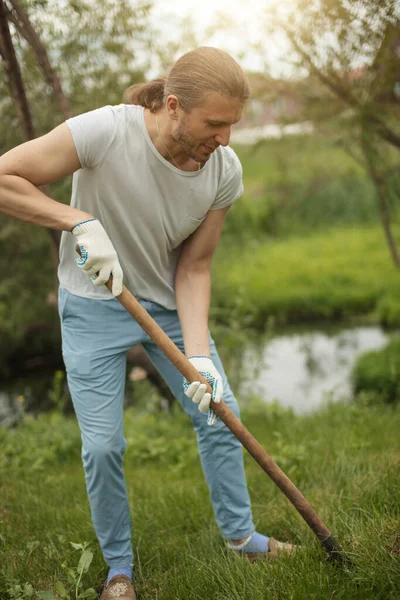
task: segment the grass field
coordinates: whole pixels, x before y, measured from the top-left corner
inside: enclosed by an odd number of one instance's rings
[[[355,317],[370,317],[373,321],[394,327],[400,325],[400,274],[392,264],[381,228],[377,227],[358,227],[328,229],[305,236],[279,240],[254,240],[241,244],[229,245],[228,238],[217,250],[213,266],[213,298],[214,316],[240,322],[242,326],[247,325],[262,327],[271,320],[280,324],[307,322],[322,320],[337,321]]]
[[[270,563],[251,565],[228,553],[215,524],[191,426],[176,406],[171,416],[143,410],[157,406],[144,382],[141,399],[125,413],[125,432],[128,443],[125,465],[133,523],[136,586],[139,600],[400,600],[400,413],[394,402],[398,399],[398,342],[392,342],[391,347],[378,355],[368,355],[358,363],[356,379],[360,395],[354,403],[330,405],[307,417],[254,399],[241,412],[245,424],[309,500],[354,561],[352,570],[342,570],[326,561],[315,538],[287,500],[246,453],[245,462],[257,531],[306,546],[300,555]],[[246,194],[228,215],[225,230],[213,264],[212,319],[246,340],[249,326],[262,330],[265,326],[322,321],[367,320],[395,328],[400,325],[400,275],[391,262],[376,212],[372,189],[359,167],[334,144],[328,148],[321,140],[300,138],[269,142],[254,153],[238,149],[244,168]],[[107,572],[93,532],[80,457],[80,437],[76,421],[54,412],[33,420],[27,416],[17,429],[0,429],[0,600],[90,600],[96,598]],[[20,275],[4,280],[0,309],[2,340],[7,354],[12,340],[23,336],[26,325],[44,314],[46,292],[54,286],[51,269],[39,283],[43,298],[37,294],[37,280]],[[30,261],[43,253],[40,243],[34,253],[29,235],[17,259],[29,273]],[[9,274],[19,273],[11,261]],[[400,239],[400,226],[395,227],[396,238]]]
[[[240,147],[236,148],[243,165],[245,192],[228,214],[222,238],[213,263],[213,313],[216,318],[259,328],[270,322],[281,324],[320,321],[337,321],[355,317],[367,318],[390,327],[398,327],[400,323],[400,276],[392,262],[378,215],[374,189],[362,168],[341,148],[327,138],[301,136],[267,141],[258,148]],[[391,217],[395,239],[400,243],[400,229],[396,222],[397,199],[400,183],[395,175],[391,181]]]
[[[400,597],[400,449],[399,445],[400,413],[389,406],[367,407],[358,404],[329,406],[312,415],[298,416],[277,406],[255,403],[242,412],[243,421],[310,501],[354,561],[354,569],[345,571],[326,561],[313,535],[283,495],[246,453],[245,461],[257,530],[284,540],[304,544],[307,548],[295,558],[278,560],[273,563],[252,565],[231,556],[225,548],[215,525],[199,463],[194,435],[186,418],[177,409],[172,416],[147,414],[127,409],[125,423],[128,446],[125,464],[133,522],[136,583],[140,600],[301,600],[356,599],[393,600]],[[42,416],[35,421],[27,420],[18,430],[0,430],[1,459],[0,466],[0,598],[5,599],[91,598],[101,586],[106,572],[92,529],[80,458],[80,440],[76,421],[54,414]]]

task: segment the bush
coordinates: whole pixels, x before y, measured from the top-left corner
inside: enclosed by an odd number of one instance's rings
[[[255,146],[237,146],[235,149],[243,165],[244,185],[245,189],[243,197],[235,203],[226,221],[225,230],[226,234],[245,239],[262,235],[282,236],[309,232],[334,226],[364,225],[378,222],[378,216],[374,188],[365,172],[344,150],[327,137],[313,136],[298,136],[279,139],[267,139]],[[392,185],[396,189],[400,189],[397,181]],[[395,205],[391,209],[391,214],[395,214]]]
[[[400,299],[398,295],[391,296],[385,296],[379,303],[377,309],[379,320],[382,325],[389,328],[394,328],[400,326]]]
[[[376,351],[371,351],[360,356],[356,363],[352,373],[352,380],[355,393],[365,399],[368,399],[369,403],[374,402],[396,403],[400,398],[400,338],[394,338],[384,350]]]
[[[55,465],[65,465],[79,460],[81,449],[81,439],[79,430],[75,419],[65,419],[61,414],[55,412],[42,415],[36,419],[26,415],[18,427],[11,429],[0,429],[0,445],[2,449],[0,457],[0,468],[9,467],[27,472],[38,471],[44,471],[49,467]]]

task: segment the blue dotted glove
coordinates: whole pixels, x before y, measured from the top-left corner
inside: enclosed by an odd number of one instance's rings
[[[183,381],[184,392],[186,396],[192,399],[198,406],[199,411],[204,413],[208,412],[208,425],[212,425],[217,421],[217,417],[210,407],[211,397],[214,402],[218,403],[221,401],[223,393],[223,385],[221,376],[217,370],[211,358],[204,356],[190,356],[189,360],[199,373],[208,381],[212,388],[212,395],[206,391],[206,385],[198,381],[189,382],[185,377]]]

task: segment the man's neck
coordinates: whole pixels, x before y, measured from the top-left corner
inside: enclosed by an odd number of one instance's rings
[[[199,164],[189,156],[180,145],[173,137],[171,133],[169,124],[165,112],[153,113],[148,109],[144,109],[144,118],[146,127],[151,140],[154,145],[163,158],[181,170],[191,172],[199,170]],[[158,129],[157,127],[158,120]]]

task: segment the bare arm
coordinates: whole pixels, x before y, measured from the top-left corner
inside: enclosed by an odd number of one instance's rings
[[[211,262],[220,237],[223,225],[228,208],[209,212],[200,226],[183,244],[176,271],[175,284],[177,307],[178,313],[182,328],[186,356],[196,355],[210,356],[210,350],[208,338],[208,321],[211,293],[211,279],[210,272]]]
[[[87,213],[53,200],[41,192],[37,187],[59,180],[81,168],[72,136],[67,125],[64,123],[42,137],[29,141],[16,147],[0,157],[0,212],[23,221],[54,229],[69,231],[80,222],[94,217]]]

